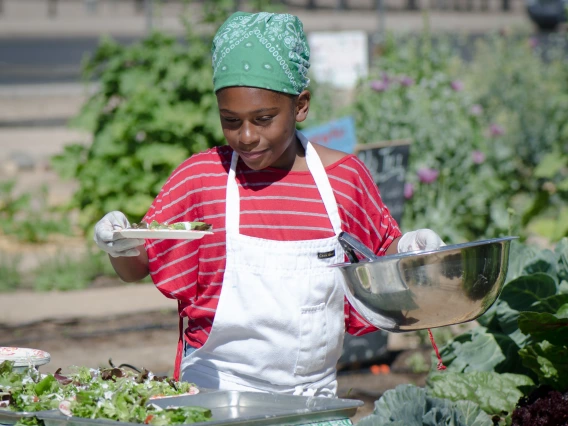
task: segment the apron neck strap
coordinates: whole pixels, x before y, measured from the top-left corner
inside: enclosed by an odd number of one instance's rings
[[[327,174],[319,156],[316,151],[312,143],[308,141],[306,137],[301,132],[297,131],[296,133],[298,138],[304,147],[306,154],[306,159],[307,165],[313,177],[323,202],[332,226],[336,237],[341,231],[341,220],[338,209],[336,200]]]
[[[307,166],[313,177],[323,202],[335,234],[338,235],[341,231],[341,221],[335,197],[325,169],[314,147],[306,138],[303,134],[297,131],[296,135],[305,149]],[[227,184],[226,199],[226,233],[238,234],[240,225],[240,201],[238,184],[236,178],[236,170],[238,159],[238,154],[233,151]]]
[[[236,178],[236,170],[238,159],[238,154],[234,151],[233,151],[227,184],[226,197],[226,210],[225,214],[226,220],[226,234],[238,234],[240,226],[240,201],[238,184]]]

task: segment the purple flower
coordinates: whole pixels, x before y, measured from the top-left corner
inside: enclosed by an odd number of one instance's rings
[[[450,83],[452,89],[457,92],[461,91],[464,89],[464,85],[462,81],[458,80],[455,80]]]
[[[389,85],[397,80],[395,78],[391,78],[387,73],[383,72],[382,75],[382,80],[385,84]]]
[[[484,153],[480,151],[476,150],[472,152],[472,160],[474,164],[481,164],[484,162],[485,162],[486,157]]]
[[[529,46],[531,49],[535,49],[539,44],[539,42],[537,38],[535,37],[530,37],[529,40]]]
[[[411,199],[414,193],[414,187],[412,183],[405,183],[404,188],[404,195],[405,199]]]
[[[420,182],[428,184],[433,183],[437,178],[439,174],[439,171],[431,168],[422,168],[417,171],[417,173],[418,177],[420,181]]]
[[[501,136],[505,134],[505,129],[501,126],[495,123],[492,123],[489,127],[489,133],[491,137],[496,137]]]
[[[383,92],[387,90],[389,85],[388,83],[383,80],[374,80],[370,82],[370,86],[372,90],[379,92]]]
[[[406,87],[408,87],[414,85],[414,79],[411,78],[407,76],[404,76],[400,78],[400,82],[401,86]]]
[[[482,106],[478,104],[475,104],[471,106],[470,110],[470,114],[474,116],[480,116],[483,112],[483,108]]]

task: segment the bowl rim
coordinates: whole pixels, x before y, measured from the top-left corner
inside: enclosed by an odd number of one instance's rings
[[[357,263],[352,263],[346,262],[329,265],[329,267],[341,267],[361,265],[372,263],[382,263],[394,260],[402,259],[410,257],[422,257],[434,254],[442,253],[448,251],[454,251],[477,246],[497,243],[508,242],[520,238],[517,236],[507,236],[503,237],[479,240],[463,243],[447,245],[431,250],[421,250],[411,251],[382,256],[378,256],[378,258],[373,260],[362,260]]]
[[[0,346],[0,352],[3,350],[6,353],[0,353],[0,359],[0,363],[6,361],[10,361],[14,362],[14,367],[22,367],[30,365],[37,366],[43,365],[49,363],[51,359],[50,353],[40,349],[12,346]]]

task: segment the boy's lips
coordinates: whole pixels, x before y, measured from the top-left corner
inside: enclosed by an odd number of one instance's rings
[[[259,158],[266,154],[266,150],[259,150],[255,151],[251,151],[249,152],[244,151],[240,151],[239,154],[242,157],[248,160],[254,160]]]

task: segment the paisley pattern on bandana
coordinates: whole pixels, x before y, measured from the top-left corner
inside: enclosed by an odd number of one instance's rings
[[[309,60],[310,54],[308,45],[301,21],[295,15],[263,12],[254,14],[242,12],[236,12],[220,27],[214,38],[212,48],[212,58],[214,90],[232,86],[246,86],[263,88],[291,94],[298,94],[308,86],[309,82],[307,75],[310,64]]]

